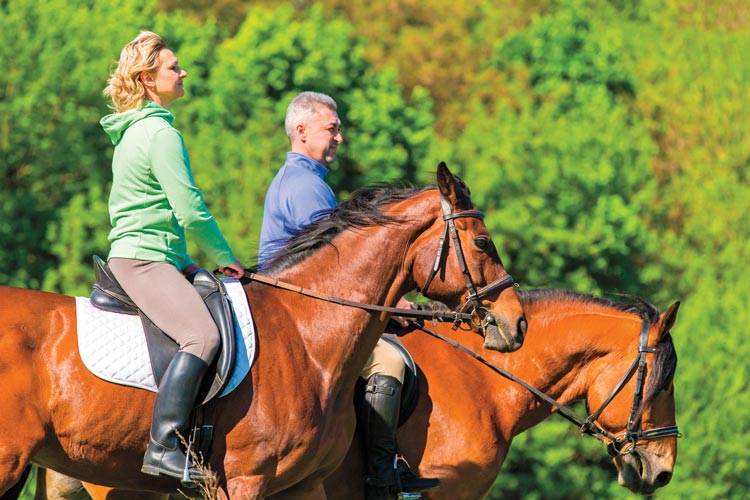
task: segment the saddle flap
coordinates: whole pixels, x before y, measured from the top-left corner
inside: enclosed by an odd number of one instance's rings
[[[113,383],[158,392],[157,373],[163,373],[177,348],[177,344],[161,332],[156,335],[144,334],[144,320],[137,315],[124,315],[101,310],[93,306],[88,298],[76,297],[76,325],[79,351],[84,365],[99,378]],[[223,280],[232,311],[234,327],[234,362],[228,379],[221,391],[213,400],[229,395],[245,380],[255,360],[257,339],[254,322],[245,291],[239,280]],[[149,348],[148,342],[157,338],[173,349],[170,354],[167,346],[162,370],[156,369],[160,361],[154,362],[152,355],[155,349]],[[214,376],[210,366],[205,378],[213,380]],[[207,390],[201,396],[200,403]],[[160,353],[162,348],[156,348]]]
[[[188,277],[203,299],[218,328],[221,342],[221,349],[212,364],[212,368],[205,380],[200,394],[206,394],[203,401],[207,402],[218,394],[228,381],[234,365],[236,348],[234,330],[234,319],[224,283],[207,270],[201,269]],[[211,378],[211,373],[215,375]]]

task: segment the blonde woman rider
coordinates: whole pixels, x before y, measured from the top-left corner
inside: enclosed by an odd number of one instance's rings
[[[123,288],[144,314],[179,345],[179,350],[170,363],[160,382],[153,412],[149,443],[143,461],[142,472],[182,478],[186,460],[178,433],[186,437],[189,416],[196,400],[201,382],[220,345],[218,329],[200,296],[184,276],[199,269],[187,255],[186,237],[190,237],[226,276],[239,277],[245,273],[206,206],[201,192],[195,185],[187,152],[180,132],[173,127],[174,115],[168,110],[172,102],[184,95],[184,80],[188,74],[179,66],[177,58],[161,37],[151,32],[143,32],[122,48],[118,64],[103,93],[111,99],[114,113],[101,118],[101,124],[115,146],[112,164],[113,180],[109,203],[109,212],[111,221],[109,267]],[[189,467],[191,480],[202,480],[206,477],[194,466]]]

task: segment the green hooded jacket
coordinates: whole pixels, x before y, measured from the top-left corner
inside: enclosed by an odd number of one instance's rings
[[[147,100],[142,108],[105,116],[99,121],[115,146],[112,165],[113,181],[109,201],[109,212],[112,229],[108,236],[111,244],[109,257],[171,262],[180,270],[193,263],[187,253],[185,234],[189,236],[207,256],[220,266],[228,266],[234,262],[235,258],[217,223],[207,209],[201,192],[195,185],[187,153],[181,133],[172,126],[173,116],[167,109]]]

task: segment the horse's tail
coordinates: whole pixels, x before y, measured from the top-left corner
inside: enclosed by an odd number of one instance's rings
[[[24,471],[19,481],[0,497],[0,500],[18,500],[19,497],[25,485],[29,475],[31,471],[31,465],[28,465]]]

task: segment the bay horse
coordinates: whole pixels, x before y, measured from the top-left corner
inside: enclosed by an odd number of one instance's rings
[[[354,436],[355,416],[352,399],[358,374],[383,331],[389,314],[339,304],[267,284],[258,276],[243,287],[255,320],[259,355],[250,372],[235,390],[216,402],[213,451],[207,465],[218,475],[220,497],[232,499],[326,499],[322,480],[340,465]],[[363,190],[292,240],[263,273],[268,277],[332,298],[344,294],[354,303],[394,305],[405,292],[419,287],[425,295],[458,309],[467,289],[473,313],[487,347],[510,351],[521,347],[526,325],[522,307],[480,213],[472,203],[468,187],[442,163],[437,168],[437,188],[414,189],[372,188]],[[179,480],[142,474],[139,468],[148,439],[154,393],[110,383],[95,377],[83,366],[77,347],[75,298],[27,289],[0,286],[0,407],[4,408],[4,426],[13,431],[0,434],[0,496],[18,482],[31,462],[82,480],[132,490],[175,492],[180,485]]]
[[[588,420],[586,432],[608,444],[621,485],[646,496],[670,482],[677,455],[673,378],[678,360],[670,332],[676,319],[679,303],[675,303],[662,314],[643,300],[619,303],[569,291],[550,289],[517,292],[528,321],[528,333],[522,349],[509,354],[481,350],[481,340],[442,322],[435,326],[416,326],[397,332],[418,366],[420,400],[413,414],[398,431],[399,449],[415,469],[442,482],[439,489],[423,493],[425,499],[470,500],[485,498],[499,474],[514,437],[557,412],[564,412],[581,429]],[[360,442],[355,439],[342,466],[324,481],[329,499],[363,499],[362,482],[364,464]],[[573,415],[567,405],[583,399],[588,409],[596,409],[588,419]],[[87,485],[96,500],[113,500],[124,497],[103,494],[95,486]],[[63,479],[51,472],[50,480],[58,485]],[[143,494],[139,500],[167,500]],[[75,497],[50,496],[50,500]]]
[[[557,412],[574,423],[585,433],[604,442],[617,470],[619,485],[646,496],[670,482],[677,455],[677,436],[673,382],[677,358],[670,333],[680,305],[678,301],[661,314],[644,300],[621,304],[570,291],[550,290],[517,291],[528,320],[528,333],[522,349],[505,355],[490,351],[477,353],[482,347],[475,339],[442,323],[434,327],[418,327],[399,336],[419,366],[420,398],[415,412],[398,431],[399,450],[422,475],[440,478],[441,488],[423,494],[425,499],[465,500],[486,498],[497,478],[514,437]],[[329,500],[363,498],[362,486],[350,478],[363,476],[362,450],[356,439],[341,467],[324,481]],[[567,406],[582,399],[592,412],[588,418],[579,417]],[[457,348],[466,352],[458,357]]]

